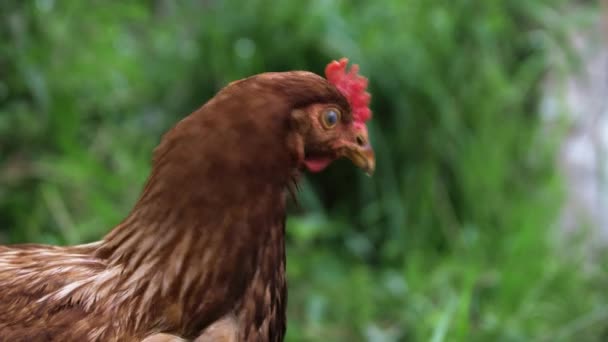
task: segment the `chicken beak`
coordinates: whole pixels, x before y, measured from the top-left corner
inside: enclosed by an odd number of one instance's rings
[[[354,165],[362,169],[368,176],[372,176],[375,170],[375,154],[371,146],[368,144],[364,146],[360,146],[356,145],[350,148],[345,151],[345,156],[352,161]]]

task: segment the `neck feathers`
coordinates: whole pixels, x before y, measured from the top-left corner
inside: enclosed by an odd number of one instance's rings
[[[259,194],[253,201],[222,211],[211,211],[201,208],[200,215],[213,214],[214,220],[203,218],[186,222],[178,215],[158,210],[159,221],[149,222],[150,213],[137,211],[154,209],[138,208],[126,220],[107,236],[99,252],[99,256],[107,259],[112,269],[120,270],[119,292],[126,296],[124,308],[130,309],[135,329],[140,326],[160,323],[147,321],[137,315],[162,308],[166,327],[177,327],[185,335],[200,332],[208,325],[228,314],[234,314],[242,324],[242,334],[257,334],[264,330],[268,333],[284,331],[286,298],[284,232],[285,210],[285,198],[283,189],[269,190]]]

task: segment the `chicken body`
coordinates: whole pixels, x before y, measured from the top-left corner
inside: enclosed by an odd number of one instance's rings
[[[36,245],[19,245],[0,248],[0,341],[161,341],[168,336],[201,341],[282,341],[286,330],[285,229],[286,190],[293,185],[309,154],[317,158],[337,158],[358,147],[360,156],[367,158],[366,168],[373,167],[373,155],[368,144],[361,144],[361,129],[348,131],[353,122],[348,101],[339,90],[322,77],[307,72],[264,73],[230,84],[202,107],[184,119],[165,135],[154,154],[152,171],[141,196],[131,213],[100,242],[81,246],[59,247]],[[330,132],[318,119],[328,105],[340,112],[344,130]],[[353,147],[345,148],[336,142],[345,138]]]

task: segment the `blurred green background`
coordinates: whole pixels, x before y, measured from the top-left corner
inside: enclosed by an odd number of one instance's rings
[[[289,341],[608,341],[608,278],[602,253],[587,254],[583,238],[560,238],[557,226],[564,190],[554,162],[562,128],[543,128],[539,110],[541,81],[549,69],[564,73],[577,65],[568,52],[567,32],[596,14],[595,2],[544,0],[431,1],[427,0],[273,2],[269,1],[144,0],[119,2],[66,0],[0,1],[0,243],[34,242],[72,244],[99,239],[128,213],[138,196],[150,167],[151,153],[162,133],[231,81],[259,72],[303,69],[321,73],[327,62],[344,56],[361,65],[362,73],[370,78],[374,116],[369,128],[378,159],[377,174],[369,179],[346,162],[337,162],[322,174],[307,176],[300,194],[301,206],[292,210],[288,223]]]

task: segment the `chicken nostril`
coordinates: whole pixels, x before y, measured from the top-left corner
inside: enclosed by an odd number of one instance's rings
[[[360,146],[364,146],[365,144],[365,139],[360,135],[359,134],[356,138],[356,143]]]

